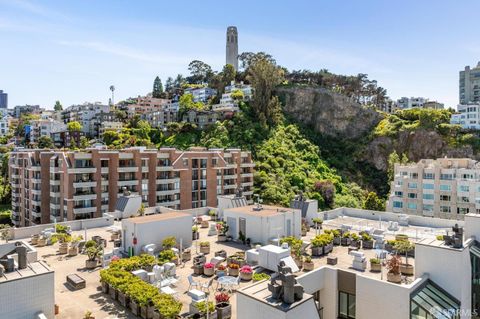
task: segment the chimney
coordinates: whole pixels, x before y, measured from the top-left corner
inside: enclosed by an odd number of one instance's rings
[[[23,269],[27,268],[27,248],[21,244],[17,242],[16,251],[18,255],[18,269]]]

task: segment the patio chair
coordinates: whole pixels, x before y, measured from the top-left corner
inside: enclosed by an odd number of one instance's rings
[[[188,278],[189,286],[187,290],[188,291],[192,289],[190,288],[197,287],[201,288],[201,284],[198,282],[194,281],[193,277],[191,276],[193,275],[189,275]]]
[[[239,275],[238,277],[235,284],[234,289],[234,290],[238,290],[236,289],[240,288],[241,277]]]
[[[207,289],[207,291],[211,291],[209,290],[211,289],[214,278],[213,278],[208,281],[209,282],[203,283],[201,285],[201,289],[204,290],[202,289]]]

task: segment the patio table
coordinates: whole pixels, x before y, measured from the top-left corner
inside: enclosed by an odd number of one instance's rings
[[[231,291],[233,286],[237,285],[237,277],[229,276],[223,276],[217,279],[217,291],[218,289],[219,284],[222,289],[226,288],[230,291]]]

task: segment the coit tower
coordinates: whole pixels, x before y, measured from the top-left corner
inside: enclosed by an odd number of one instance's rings
[[[227,28],[226,41],[226,64],[230,64],[234,67],[235,71],[238,71],[238,37],[237,28],[234,26],[230,26]]]

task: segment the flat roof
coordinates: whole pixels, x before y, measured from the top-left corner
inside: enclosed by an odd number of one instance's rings
[[[135,224],[140,224],[152,222],[172,219],[186,217],[192,217],[192,215],[187,213],[183,213],[178,211],[172,211],[174,212],[169,212],[163,213],[144,216],[136,217],[126,219],[124,220]]]
[[[34,276],[48,273],[53,272],[45,262],[39,261],[27,264],[27,268],[23,269],[18,269],[12,272],[5,272],[0,278],[0,284],[4,282],[8,282],[14,280],[26,278]]]
[[[256,210],[257,206],[258,205],[247,205],[249,206],[244,206],[240,207],[232,208],[225,209],[225,212],[228,212],[244,214],[255,216],[261,216],[265,217],[274,216],[280,215],[286,213],[292,213],[293,209],[275,206],[261,205],[262,209],[260,210]]]

